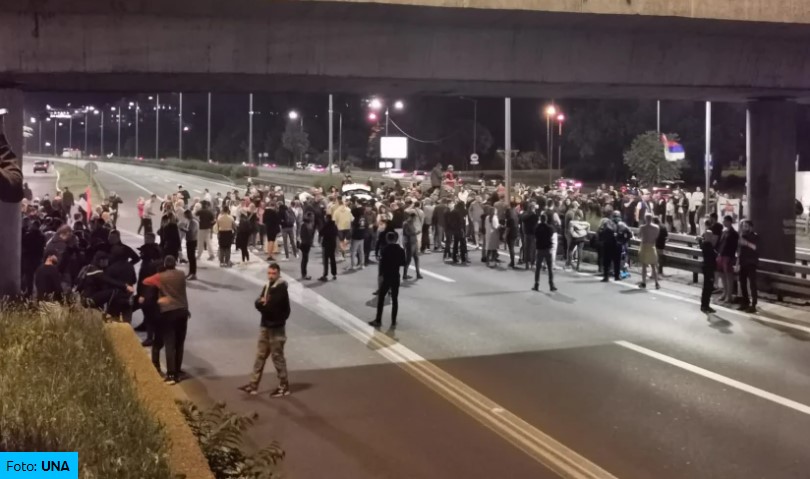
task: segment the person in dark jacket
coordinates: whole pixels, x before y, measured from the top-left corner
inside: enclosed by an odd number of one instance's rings
[[[63,293],[61,281],[61,275],[57,267],[57,263],[58,259],[56,254],[50,254],[46,259],[43,265],[38,268],[33,276],[32,281],[35,288],[37,301],[62,301],[63,297]]]
[[[257,217],[255,213],[244,209],[240,214],[237,229],[235,244],[236,248],[240,250],[242,263],[246,263],[250,261],[250,257],[248,247],[250,236],[256,231]]]
[[[332,276],[333,281],[337,279],[336,273],[337,273],[336,259],[335,255],[337,246],[338,231],[337,226],[330,215],[325,215],[325,223],[323,227],[320,231],[320,235],[323,258],[323,274],[318,281],[329,281],[327,276],[329,266],[331,266]]]
[[[137,305],[143,313],[143,323],[134,330],[147,333],[146,337],[142,343],[143,347],[152,347],[159,322],[160,312],[157,302],[159,294],[158,288],[144,285],[144,279],[160,272],[163,260],[163,253],[155,242],[155,236],[152,232],[144,235],[145,243],[139,248],[141,260],[136,291],[137,299]],[[160,368],[159,359],[156,364],[158,371]]]
[[[242,391],[256,396],[267,359],[270,355],[278,376],[279,386],[269,395],[274,398],[288,396],[290,391],[286,361],[284,354],[284,347],[286,340],[286,322],[290,315],[291,310],[287,284],[280,276],[280,267],[277,263],[273,263],[268,266],[267,274],[268,282],[255,302],[255,307],[261,314],[260,330],[257,351],[250,382],[238,388]]]
[[[381,258],[379,264],[379,273],[381,278],[379,292],[377,296],[377,308],[376,317],[374,321],[368,323],[375,328],[381,327],[382,314],[386,295],[390,290],[392,301],[391,329],[396,327],[398,307],[398,295],[400,284],[400,279],[399,270],[404,266],[406,259],[405,251],[398,243],[398,239],[396,231],[386,233],[385,240],[387,245],[382,249]]]
[[[108,236],[109,252],[111,255],[113,247],[120,247],[127,261],[134,266],[140,262],[140,256],[129,246],[121,242],[119,230],[112,230]]]
[[[455,205],[453,209],[446,214],[445,220],[448,242],[452,237],[452,259],[453,263],[458,263],[459,259],[459,250],[462,263],[467,263],[467,245],[465,231],[465,219],[468,214],[463,202],[459,201]]]
[[[37,220],[31,222],[23,233],[22,238],[21,267],[21,281],[23,294],[30,296],[33,292],[34,280],[35,274],[42,261],[46,243],[46,238],[40,229],[41,225],[39,221]],[[56,265],[59,258],[52,264]]]
[[[553,279],[552,248],[553,235],[556,233],[552,224],[553,218],[549,215],[544,214],[540,216],[539,222],[535,228],[535,240],[537,252],[534,279],[534,284],[531,290],[539,291],[539,277],[544,261],[548,269],[550,291],[554,292],[558,289],[555,287]]]
[[[264,210],[262,221],[265,226],[267,235],[266,252],[268,261],[275,261],[274,255],[276,252],[276,241],[277,237],[281,232],[281,217],[275,203],[270,203]]]
[[[76,289],[80,295],[82,303],[85,307],[92,308],[104,309],[109,302],[113,295],[114,287],[107,282],[103,272],[108,267],[109,257],[105,251],[97,251],[94,255],[91,263],[85,267],[80,272]]]
[[[759,255],[758,251],[759,239],[758,235],[754,229],[753,222],[749,220],[743,220],[740,224],[741,231],[738,243],[738,251],[736,268],[739,273],[739,279],[742,296],[742,301],[738,309],[744,311],[751,313],[756,313],[756,309],[758,297],[757,282],[757,271]],[[751,295],[749,296],[749,285]]]
[[[717,265],[717,256],[716,245],[719,239],[712,230],[712,223],[710,219],[705,222],[706,230],[702,236],[698,238],[701,250],[703,254],[703,271],[704,279],[701,297],[701,312],[709,314],[717,312],[709,306],[712,292],[714,288],[714,282]]]
[[[315,234],[314,217],[313,213],[306,213],[300,229],[299,236],[300,243],[299,248],[301,252],[301,276],[303,280],[310,280],[311,278],[307,273],[307,268],[309,260],[309,255],[314,239]]]
[[[663,276],[663,263],[665,258],[664,253],[666,246],[668,238],[668,233],[667,228],[663,227],[659,218],[654,218],[653,223],[659,226],[659,233],[656,242],[655,246],[657,251],[658,259],[658,272],[659,276]]]
[[[166,222],[159,232],[160,238],[160,245],[162,250],[166,256],[171,256],[178,258],[180,253],[181,245],[180,233],[174,213],[169,212],[167,216]]]
[[[110,253],[110,263],[104,272],[105,280],[108,284],[114,286],[114,291],[109,303],[108,312],[112,317],[123,317],[125,322],[131,322],[131,296],[135,291],[135,286],[137,282],[137,278],[133,264],[129,261],[127,249],[129,248],[121,244],[111,246]]]

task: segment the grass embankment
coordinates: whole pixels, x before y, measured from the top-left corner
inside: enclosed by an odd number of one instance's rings
[[[94,205],[100,204],[101,199],[105,198],[106,193],[102,186],[83,169],[75,165],[62,162],[54,162],[54,167],[58,173],[59,178],[57,186],[61,191],[67,186],[77,199],[79,194],[83,193],[89,185],[91,189],[91,200]]]
[[[0,451],[78,451],[82,478],[144,479],[172,478],[168,462],[168,446],[163,429],[141,404],[129,376],[115,353],[99,316],[77,308],[55,309],[47,313],[0,305],[0,429]]]

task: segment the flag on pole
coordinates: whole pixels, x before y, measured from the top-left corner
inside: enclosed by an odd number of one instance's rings
[[[681,144],[673,140],[669,140],[665,134],[662,134],[661,138],[664,146],[664,150],[665,160],[672,162],[677,161],[685,159],[685,150]]]

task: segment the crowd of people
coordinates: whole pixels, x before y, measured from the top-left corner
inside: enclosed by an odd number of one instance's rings
[[[629,248],[634,237],[639,240],[637,260],[642,267],[639,287],[646,287],[648,269],[658,289],[668,234],[682,232],[700,236],[704,262],[703,312],[713,312],[709,304],[717,275],[722,285],[721,303],[738,302],[741,310],[756,311],[757,236],[750,221],[743,221],[738,232],[731,215],[719,222],[713,212],[700,229],[702,206],[688,206],[698,200],[698,190],[689,195],[680,190],[650,194],[638,189],[623,190],[604,186],[588,193],[571,189],[531,188],[518,184],[508,196],[503,184],[488,189],[450,184],[442,172],[439,184],[376,184],[369,179],[360,195],[350,176],[343,181],[352,193],[345,195],[340,187],[303,191],[290,198],[278,187],[249,184],[246,188],[192,196],[181,185],[171,194],[138,199],[135,206],[144,243],[135,250],[123,243],[116,224],[122,199],[113,193],[93,208],[83,193],[77,198],[67,189],[35,199],[24,185],[22,278],[24,293],[38,300],[64,300],[74,295],[83,305],[129,321],[134,310],[143,311],[144,346],[152,347],[154,364],[160,369],[159,352],[166,347],[167,382],[179,381],[189,309],[185,282],[197,279],[197,264],[204,256],[224,269],[234,266],[232,251],[237,251],[240,265],[249,264],[257,254],[270,264],[267,284],[255,305],[262,315],[262,330],[253,378],[243,391],[255,392],[267,357],[271,356],[280,376],[279,397],[289,394],[283,351],[285,336],[282,325],[289,314],[289,300],[280,302],[272,296],[286,287],[280,285],[278,261],[300,260],[300,280],[311,281],[310,253],[314,247],[321,247],[321,281],[338,280],[338,263],[346,263],[344,270],[361,270],[377,264],[377,312],[371,326],[381,327],[386,296],[391,297],[391,327],[397,324],[399,289],[403,281],[421,281],[420,255],[441,254],[445,262],[469,266],[476,251],[485,266],[534,269],[533,290],[540,290],[540,276],[546,271],[549,291],[557,291],[553,273],[561,269],[579,270],[585,245],[596,251],[602,281],[627,279],[630,259]],[[742,297],[736,299],[736,271]]]

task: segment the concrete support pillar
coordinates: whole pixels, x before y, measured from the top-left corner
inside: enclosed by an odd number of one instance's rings
[[[0,297],[19,294],[20,289],[21,249],[21,213],[19,203],[8,203],[0,202],[0,246]],[[9,111],[4,120],[5,124],[4,129],[9,143],[19,159],[22,166],[23,132],[24,121],[23,112],[23,91],[14,89],[0,89],[0,108],[5,108]]]
[[[760,257],[791,263],[795,262],[796,230],[794,207],[795,193],[795,162],[797,151],[797,104],[788,100],[764,99],[750,102],[748,107],[750,122],[750,157],[747,163],[747,188],[749,211],[748,218],[754,222],[754,226],[760,237]]]

